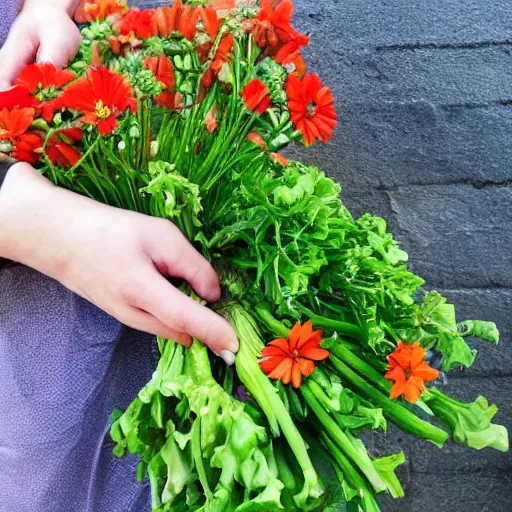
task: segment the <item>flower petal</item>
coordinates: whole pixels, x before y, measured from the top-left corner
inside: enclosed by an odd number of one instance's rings
[[[416,403],[421,396],[424,388],[423,380],[413,377],[408,379],[406,384],[404,393],[405,399],[411,403]]]
[[[291,378],[292,384],[294,388],[300,388],[302,381],[302,376],[300,366],[297,361],[294,361],[292,365],[292,373]]]
[[[281,380],[285,384],[289,384],[292,374],[293,358],[283,358],[282,360],[273,371],[268,374],[268,378],[275,379]]]
[[[330,354],[327,350],[320,348],[309,348],[311,349],[304,350],[300,350],[300,356],[303,357],[316,361],[320,361],[324,360],[328,358]]]
[[[439,371],[431,367],[424,361],[419,365],[413,369],[413,376],[421,379],[424,381],[429,381],[437,379],[439,376]]]
[[[259,362],[260,367],[263,372],[268,375],[269,374],[286,358],[284,357],[274,356],[276,357],[270,357]]]
[[[315,364],[310,359],[306,359],[299,357],[297,359],[296,357],[296,362],[300,369],[301,373],[305,376],[310,376],[312,372],[313,372],[315,368]]]

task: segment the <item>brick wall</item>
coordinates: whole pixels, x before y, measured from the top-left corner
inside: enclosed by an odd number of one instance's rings
[[[343,198],[355,215],[370,211],[386,218],[398,239],[409,253],[412,268],[457,305],[460,319],[479,317],[496,321],[503,335],[499,348],[479,344],[477,361],[471,369],[450,374],[446,390],[458,398],[473,401],[480,392],[501,406],[496,420],[512,428],[512,171],[512,5],[509,0],[296,0],[295,26],[312,36],[306,59],[335,94],[341,123],[332,143],[304,150],[292,149],[290,155],[320,166],[344,185]],[[454,512],[506,512],[512,509],[512,455],[492,451],[474,452],[453,444],[441,451],[394,430],[387,438],[369,442],[376,449],[404,446],[409,463],[402,473],[408,495],[403,501],[382,500],[383,512],[432,512],[445,509]],[[148,5],[160,2],[137,2]]]

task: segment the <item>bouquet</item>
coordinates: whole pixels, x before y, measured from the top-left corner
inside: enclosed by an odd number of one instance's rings
[[[318,168],[287,160],[280,151],[292,142],[307,146],[330,139],[337,122],[333,96],[317,75],[308,73],[301,52],[310,38],[292,28],[292,1],[193,1],[145,10],[128,7],[123,0],[85,0],[78,12],[83,39],[79,54],[67,70],[58,70],[51,64],[30,64],[21,73],[13,89],[0,95],[0,152],[35,165],[56,184],[111,205],[171,220],[214,265],[223,285],[223,299],[213,307],[231,322],[241,343],[234,367],[228,367],[196,340],[188,351],[172,340],[157,339],[160,358],[152,378],[125,411],[113,411],[111,433],[117,457],[128,451],[140,457],[136,478],[150,478],[153,511],[378,511],[376,494],[386,492],[399,499],[404,493],[395,471],[406,460],[402,451],[376,458],[365,449],[361,435],[370,430],[386,431],[389,422],[407,432],[441,447],[450,439],[474,449],[509,450],[507,429],[491,422],[498,409],[481,396],[472,403],[459,403],[436,387],[443,374],[474,362],[475,352],[466,341],[473,336],[497,344],[499,335],[494,323],[476,320],[457,321],[454,306],[436,291],[424,292],[424,281],[407,269],[407,256],[390,234],[383,219],[367,214],[355,220],[340,201],[340,187]],[[180,289],[199,300],[185,282]]]

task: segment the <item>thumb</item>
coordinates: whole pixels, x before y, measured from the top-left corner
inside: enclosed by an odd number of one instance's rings
[[[75,24],[68,18],[64,18],[63,25],[58,27],[46,25],[41,29],[39,47],[36,58],[37,62],[51,62],[58,68],[65,68],[77,53],[81,42],[81,35]]]

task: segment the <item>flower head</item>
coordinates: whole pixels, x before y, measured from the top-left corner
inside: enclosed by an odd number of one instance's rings
[[[269,94],[269,90],[259,79],[254,79],[245,86],[242,91],[241,94],[245,104],[248,109],[261,115],[267,110],[270,105],[271,101]]]
[[[302,133],[306,146],[310,145],[318,139],[325,142],[330,140],[333,133],[333,128],[337,125],[336,116],[336,112],[333,106],[334,100],[333,96],[329,88],[323,86],[318,75],[314,74],[308,74],[301,80],[296,74],[291,74],[288,78],[286,84],[286,91],[288,98],[288,105],[292,120],[297,130]]]
[[[283,0],[273,9],[271,0],[262,0],[260,4],[260,10],[254,22],[252,33],[254,39],[257,45],[264,50],[264,54],[273,56],[277,54],[284,45],[292,44],[281,56],[279,60],[283,60],[284,55],[292,53],[291,48],[298,53],[298,51],[309,43],[309,37],[298,32],[292,27],[291,22],[293,11],[293,3],[289,0]]]
[[[439,372],[431,367],[424,361],[425,355],[425,351],[418,342],[411,344],[399,342],[397,349],[388,356],[389,366],[385,376],[387,379],[395,382],[391,390],[391,398],[397,398],[403,394],[408,402],[415,403],[419,399],[424,389],[424,382],[434,380],[439,376]]]
[[[81,121],[87,124],[97,125],[99,132],[103,135],[110,133],[117,128],[117,117],[129,108],[133,113],[137,107],[132,90],[126,78],[105,68],[91,68],[86,75],[70,85],[66,88],[59,99],[59,106],[63,108],[70,108],[80,111],[84,114]]]
[[[15,108],[11,109],[3,108],[0,112],[0,140],[11,140],[26,133],[34,119],[35,111],[33,108]]]
[[[20,86],[16,86],[8,90],[0,92],[0,109],[5,108],[10,109],[14,107],[24,108],[27,107],[33,107],[37,106],[38,102],[30,93],[26,87]]]
[[[50,138],[46,149],[46,153],[53,165],[58,165],[65,168],[73,167],[80,159],[83,155],[72,145],[81,141],[83,137],[82,129],[76,127],[59,130],[53,134]]]
[[[175,31],[181,32],[182,36],[190,41],[194,40],[197,30],[197,23],[199,18],[200,12],[199,8],[194,7],[190,5],[184,5],[180,0],[176,0],[172,6],[163,6],[155,9],[155,17],[157,25],[158,34],[162,37],[167,38]]]
[[[288,341],[282,337],[271,342],[263,349],[259,363],[262,370],[269,378],[281,380],[283,384],[289,384],[290,380],[295,388],[299,388],[302,381],[302,375],[307,376],[311,375],[315,368],[314,361],[321,361],[330,356],[327,350],[320,348],[322,332],[320,330],[314,331],[310,320],[303,325],[297,323],[290,332]]]
[[[120,16],[124,14],[128,11],[128,7],[126,1],[122,0],[82,0],[74,15],[75,21],[78,23],[92,22],[98,20],[104,20],[116,16]]]
[[[25,133],[13,140],[13,147],[12,156],[17,160],[34,164],[38,162],[40,158],[43,141],[42,137],[35,133]]]
[[[154,9],[147,9],[141,10],[133,6],[119,22],[119,33],[126,36],[133,34],[139,39],[146,39],[158,35],[158,27]]]
[[[155,76],[158,82],[162,83],[167,89],[172,89],[175,85],[174,70],[173,66],[171,62],[165,54],[162,54],[158,57],[154,56],[146,58],[144,62],[144,67],[152,72]]]
[[[75,72],[68,70],[60,70],[52,63],[36,63],[25,66],[22,70],[15,83],[17,85],[24,88],[39,102],[39,109],[44,119],[49,122],[52,118],[57,106],[54,100],[59,95],[62,88],[76,78]]]

